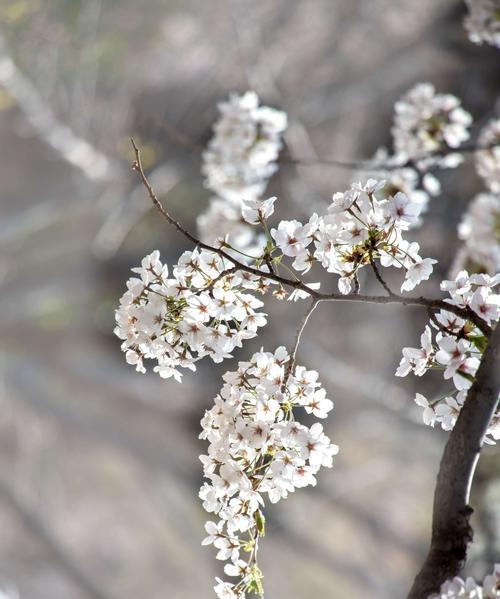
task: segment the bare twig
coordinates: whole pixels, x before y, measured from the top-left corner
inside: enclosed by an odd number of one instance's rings
[[[469,520],[473,510],[468,504],[472,480],[487,428],[498,404],[498,396],[500,389],[500,369],[498,368],[500,356],[500,325],[493,332],[477,372],[474,383],[470,389],[455,426],[448,439],[441,462],[437,480],[434,501],[431,545],[426,559],[408,595],[408,599],[424,599],[437,590],[444,581],[457,575],[465,563],[468,545],[472,539],[472,531]]]
[[[278,164],[301,166],[326,166],[349,170],[366,171],[389,171],[407,168],[417,169],[416,163],[430,158],[445,157],[454,154],[468,154],[483,150],[488,150],[500,146],[500,141],[487,145],[465,144],[457,148],[448,147],[421,154],[416,157],[399,162],[393,156],[393,161],[378,161],[371,159],[359,159],[347,161],[330,158],[324,158],[317,156],[299,156],[283,153],[278,159]],[[165,132],[172,141],[192,153],[196,152],[201,153],[204,147],[200,143],[176,130],[172,125],[164,120],[157,126]]]
[[[375,171],[384,170],[388,171],[406,168],[412,168],[417,169],[417,162],[436,157],[445,157],[454,154],[467,154],[482,150],[488,150],[500,146],[500,142],[496,142],[488,145],[466,144],[456,148],[452,148],[448,147],[428,152],[401,162],[395,160],[390,162],[379,162],[372,160],[343,161],[327,158],[305,157],[294,157],[283,155],[279,160],[280,163],[307,166],[322,165],[362,171]]]
[[[302,317],[295,335],[294,343],[290,352],[290,357],[284,376],[282,387],[285,388],[291,374],[295,365],[296,356],[302,334],[311,315],[320,301],[319,299],[313,298],[309,307]]]
[[[370,263],[373,271],[378,281],[386,291],[389,296],[391,297],[395,297],[395,295],[381,275],[379,270],[373,258],[373,256],[370,252]]]
[[[181,225],[161,204],[144,172],[140,155],[140,151],[132,138],[131,141],[135,154],[135,160],[133,167],[138,173],[145,187],[152,202],[165,219],[180,233],[196,246],[219,255],[235,265],[240,270],[258,277],[269,279],[290,287],[304,291],[313,298],[322,301],[345,301],[384,304],[400,304],[406,306],[410,305],[421,306],[436,310],[446,310],[474,323],[485,335],[489,335],[491,330],[482,319],[477,316],[471,309],[458,307],[439,299],[432,299],[421,297],[406,297],[395,294],[388,296],[380,296],[359,294],[323,293],[311,288],[300,280],[288,279],[280,275],[255,268],[238,260],[223,249],[215,247],[201,241]]]

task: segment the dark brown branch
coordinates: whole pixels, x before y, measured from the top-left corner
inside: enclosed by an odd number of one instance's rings
[[[390,288],[386,282],[383,278],[373,258],[373,256],[370,252],[370,263],[373,271],[377,280],[385,290],[389,296],[394,297],[395,295]]]
[[[457,575],[463,567],[467,554],[467,548],[472,539],[472,531],[469,520],[473,510],[468,504],[472,480],[486,431],[497,406],[500,387],[500,325],[493,332],[484,354],[475,379],[446,445],[438,474],[434,499],[431,546],[423,566],[416,578],[407,599],[426,599],[431,594],[438,591],[444,581]]]
[[[394,294],[388,297],[384,296],[365,295],[355,293],[347,295],[339,293],[323,293],[312,289],[300,280],[287,279],[275,273],[260,270],[242,262],[227,253],[224,249],[212,246],[199,240],[170,215],[160,202],[143,170],[139,149],[132,138],[131,141],[136,157],[133,167],[138,173],[154,205],[167,221],[171,225],[194,245],[223,257],[234,264],[240,270],[251,274],[255,276],[272,280],[294,289],[300,289],[315,299],[323,301],[345,301],[384,304],[396,303],[394,304],[422,306],[435,310],[446,310],[474,323],[487,337],[491,331],[484,321],[468,308],[457,307],[442,300],[419,297],[406,297]]]

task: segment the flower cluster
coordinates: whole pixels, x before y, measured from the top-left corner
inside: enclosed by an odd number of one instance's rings
[[[141,267],[132,269],[140,277],[132,277],[127,283],[127,291],[122,297],[117,312],[115,334],[123,340],[122,349],[126,354],[127,362],[136,366],[137,371],[145,372],[144,357],[158,362],[154,370],[163,378],[173,377],[180,382],[180,367],[195,370],[195,362],[208,354],[217,363],[230,356],[235,347],[241,347],[243,340],[256,336],[258,328],[266,324],[265,314],[258,312],[263,303],[245,290],[267,291],[267,282],[242,272],[224,272],[233,268],[233,264],[212,252],[194,250],[183,252],[169,279],[168,267],[160,261],[159,252],[155,251],[143,259]]]
[[[483,272],[493,275],[500,271],[500,195],[481,193],[470,204],[458,228],[458,235],[465,243],[457,255],[456,268],[465,268],[474,272]]]
[[[469,138],[468,128],[472,122],[472,116],[462,108],[458,98],[450,94],[438,94],[431,83],[419,83],[409,90],[395,105],[395,112],[392,132],[395,152],[398,156],[417,161],[417,166],[422,169],[434,164],[443,167],[456,166],[461,158],[459,154],[451,154],[445,157],[439,156],[425,157],[425,154],[435,153],[452,148],[456,148]]]
[[[403,357],[396,372],[396,376],[405,377],[410,371],[419,377],[432,368],[443,370],[444,380],[452,380],[454,387],[446,396],[429,401],[418,392],[415,401],[423,410],[423,419],[425,424],[432,426],[437,422],[445,430],[451,430],[454,426],[465,399],[468,390],[471,386],[487,343],[487,339],[483,333],[471,320],[460,317],[449,311],[441,310],[433,318],[421,337],[421,347],[417,348],[408,347],[403,349]],[[451,295],[448,301],[451,305],[469,310],[489,325],[497,322],[500,317],[500,295],[494,292],[494,288],[500,283],[500,274],[493,277],[485,274],[470,275],[465,271],[461,271],[454,281],[444,281],[440,287]],[[489,441],[500,439],[500,410],[492,419],[487,433]]]
[[[500,193],[500,119],[493,119],[481,131],[478,140],[480,146],[486,148],[477,151],[475,155],[477,172],[483,179],[488,188],[494,193]]]
[[[265,236],[258,232],[245,221],[241,214],[242,210],[241,205],[237,205],[222,199],[214,197],[210,200],[208,208],[197,217],[197,226],[200,233],[200,240],[206,243],[217,243],[225,246],[231,254],[229,246],[238,250],[239,255],[256,256],[261,254],[266,242]]]
[[[478,44],[486,43],[500,48],[500,13],[498,0],[465,0],[469,10],[469,14],[465,17],[464,24],[471,42]]]
[[[253,92],[247,92],[241,96],[231,95],[228,101],[219,104],[220,117],[213,127],[214,133],[203,156],[202,172],[206,177],[205,185],[220,197],[238,204],[243,197],[258,197],[262,195],[269,179],[277,169],[276,160],[282,145],[281,136],[287,125],[286,113],[264,106],[259,106],[258,96]]]
[[[316,475],[322,466],[331,467],[338,449],[324,433],[320,422],[308,427],[295,420],[294,410],[302,408],[309,414],[323,419],[334,406],[319,383],[317,372],[307,370],[301,366],[290,368],[290,358],[285,348],[280,347],[273,353],[261,351],[253,355],[249,362],[240,362],[237,370],[224,375],[224,385],[213,406],[203,417],[201,438],[209,441],[208,454],[200,457],[203,464],[205,477],[210,481],[202,486],[200,493],[204,508],[217,517],[217,521],[208,521],[205,528],[208,534],[202,544],[213,544],[218,551],[217,558],[228,562],[223,570],[227,575],[235,578],[235,582],[224,582],[218,579],[214,590],[221,599],[242,599],[248,591],[262,594],[262,574],[257,564],[258,541],[265,531],[265,519],[262,512],[265,495],[274,504],[297,488],[316,484]]]
[[[305,225],[296,220],[280,222],[278,228],[271,230],[271,234],[282,255],[294,258],[293,267],[298,271],[307,272],[316,260],[329,272],[341,275],[338,284],[341,293],[348,294],[356,285],[360,268],[367,265],[374,266],[376,260],[384,267],[394,266],[405,270],[405,279],[400,290],[409,291],[422,281],[429,278],[436,260],[420,257],[418,243],[411,243],[403,238],[403,233],[417,222],[422,204],[410,200],[404,193],[398,192],[391,196],[381,190],[387,189],[386,182],[370,179],[364,184],[354,184],[346,192],[334,194],[326,215],[320,217],[315,213]]]
[[[389,156],[386,148],[379,148],[372,159],[373,169],[364,169],[355,173],[353,177],[353,182],[360,181],[364,184],[370,179],[385,180],[385,186],[379,189],[378,197],[388,199],[400,192],[406,195],[412,203],[420,205],[420,215],[425,212],[431,196],[437,195],[440,191],[440,183],[434,175],[427,173],[423,175],[411,166],[397,167],[405,161],[404,157],[394,156]],[[417,218],[408,228],[412,228],[421,224],[421,218]]]
[[[263,236],[258,236],[241,215],[241,204],[243,200],[256,201],[262,196],[270,178],[278,168],[276,162],[282,143],[282,135],[287,125],[287,113],[264,106],[259,106],[258,96],[253,92],[248,92],[240,96],[234,94],[225,102],[219,104],[220,117],[213,127],[214,133],[203,156],[202,172],[205,176],[205,185],[218,196],[211,199],[207,211],[199,216],[198,225],[203,241],[211,243],[219,239],[224,239],[234,247],[243,252],[252,254],[261,251],[265,241]]]
[[[481,585],[477,584],[473,578],[469,577],[465,580],[459,577],[455,577],[445,582],[441,587],[439,593],[431,595],[428,599],[500,599],[500,564],[495,564],[493,572],[485,577]]]

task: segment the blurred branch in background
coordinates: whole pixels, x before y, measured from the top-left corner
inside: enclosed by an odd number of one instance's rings
[[[0,84],[14,97],[29,123],[34,129],[41,139],[57,152],[63,160],[82,171],[92,181],[100,182],[107,181],[115,177],[119,171],[118,165],[87,141],[78,137],[69,127],[58,121],[51,109],[46,103],[30,79],[19,70],[7,52],[5,40],[0,35]]]

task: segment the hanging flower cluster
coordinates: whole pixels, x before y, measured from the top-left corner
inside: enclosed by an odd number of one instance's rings
[[[472,122],[472,116],[462,108],[458,98],[450,94],[438,94],[431,83],[419,83],[409,90],[395,105],[395,112],[392,133],[395,153],[402,158],[415,160],[418,168],[424,170],[433,164],[442,167],[449,167],[456,166],[461,160],[461,155],[454,153],[445,157],[439,156],[425,157],[425,154],[434,153],[451,148],[456,148],[469,138],[469,128]]]
[[[140,267],[131,269],[140,276],[127,280],[127,291],[122,297],[117,312],[115,334],[123,340],[122,349],[126,354],[127,362],[136,366],[137,371],[145,372],[144,357],[158,362],[154,369],[163,378],[173,377],[179,382],[181,378],[180,367],[195,370],[195,362],[208,354],[215,363],[228,358],[235,347],[241,347],[243,340],[256,336],[258,328],[266,324],[266,315],[258,311],[264,304],[246,290],[257,290],[264,292],[267,288],[267,282],[242,272],[223,273],[234,266],[213,252],[195,250],[183,252],[169,279],[168,267],[160,261],[159,252],[155,251],[143,259]]]
[[[495,564],[493,573],[486,576],[481,584],[477,584],[473,578],[469,577],[464,580],[460,577],[456,577],[443,583],[438,593],[432,595],[427,599],[500,599],[500,564]]]
[[[202,544],[213,544],[218,551],[217,558],[228,562],[224,569],[227,576],[235,578],[234,583],[218,580],[214,590],[221,599],[244,599],[246,591],[262,594],[262,574],[257,564],[258,540],[265,532],[264,497],[274,504],[298,488],[316,484],[316,475],[322,466],[331,467],[338,449],[324,433],[320,422],[309,427],[295,421],[295,410],[300,409],[319,418],[325,418],[334,406],[317,379],[319,373],[297,366],[290,372],[289,355],[284,347],[280,347],[273,353],[261,351],[254,354],[249,362],[240,362],[237,370],[224,375],[224,385],[213,406],[203,417],[201,438],[209,441],[208,454],[201,456],[205,477],[210,480],[201,487],[200,494],[204,508],[217,517],[217,521],[208,521],[205,527],[208,534]]]
[[[477,44],[481,44],[486,43],[500,48],[500,13],[498,0],[465,0],[470,13],[465,17],[464,22],[470,41]]]
[[[397,192],[392,197],[381,191],[386,189],[386,182],[370,179],[364,184],[354,184],[346,192],[334,194],[326,215],[320,217],[314,213],[306,224],[294,220],[280,222],[277,229],[272,229],[271,234],[277,247],[283,255],[294,259],[292,266],[296,271],[307,272],[317,260],[328,272],[340,275],[338,285],[341,293],[348,294],[356,285],[359,270],[363,267],[378,262],[384,267],[394,266],[405,270],[405,279],[400,290],[408,292],[422,281],[429,278],[436,260],[419,256],[419,243],[406,241],[402,234],[417,222],[422,205],[411,201],[403,192]]]
[[[418,392],[415,401],[423,410],[423,419],[425,424],[433,426],[438,422],[444,430],[451,430],[454,426],[480,363],[481,357],[487,345],[487,340],[483,333],[469,320],[465,320],[446,310],[441,310],[426,328],[421,337],[421,347],[417,348],[408,347],[403,349],[403,356],[395,376],[405,377],[410,371],[420,377],[432,368],[443,370],[444,380],[452,380],[454,389],[443,397],[430,401]],[[500,295],[493,290],[500,284],[500,274],[493,277],[484,274],[470,275],[465,271],[461,271],[454,281],[444,281],[441,285],[442,289],[450,294],[449,304],[463,308],[469,308],[490,326],[500,319]],[[500,408],[493,418],[487,432],[489,442],[500,439]]]
[[[203,156],[202,172],[205,177],[205,185],[218,196],[211,199],[208,209],[198,217],[198,227],[203,241],[211,243],[223,238],[233,247],[246,253],[254,254],[260,252],[265,244],[265,237],[258,234],[241,219],[241,200],[258,200],[266,189],[269,180],[278,168],[276,162],[282,143],[282,135],[287,125],[287,113],[264,106],[259,106],[258,96],[253,92],[248,92],[240,96],[232,94],[228,101],[219,104],[220,117],[213,127],[214,133]]]
[[[500,193],[500,119],[493,119],[482,129],[478,139],[479,145],[486,148],[477,151],[475,154],[477,172],[483,179],[487,187],[494,193]]]
[[[464,244],[457,255],[455,269],[465,268],[473,272],[483,272],[493,275],[500,272],[500,195],[485,193],[480,193],[470,204],[458,228],[459,238],[463,240]]]
[[[274,212],[275,197],[263,199],[267,183],[276,170],[287,114],[262,105],[253,91],[219,104],[220,116],[202,161],[206,187],[216,194],[198,221],[201,239],[213,249],[186,251],[171,270],[161,262],[158,250],[145,257],[128,283],[116,314],[116,330],[128,362],[144,373],[146,359],[157,363],[152,369],[164,378],[181,379],[181,368],[195,370],[195,362],[206,356],[219,363],[267,323],[258,297],[275,284],[273,295],[279,299],[302,299],[309,296],[296,273],[305,274],[316,264],[339,276],[338,287],[342,294],[359,292],[359,271],[367,265],[392,299],[398,299],[381,276],[382,268],[395,267],[405,271],[400,292],[409,292],[431,275],[436,259],[421,257],[419,244],[405,239],[406,232],[418,225],[431,195],[439,194],[439,181],[427,170],[434,167],[454,167],[462,157],[454,152],[468,137],[471,118],[454,95],[437,94],[433,85],[423,83],[411,88],[395,106],[392,157],[381,149],[373,158],[373,172],[366,171],[345,192],[335,193],[324,215],[312,214],[307,222],[284,220],[272,229],[267,222]],[[234,581],[216,579],[215,591],[220,599],[243,599],[249,591],[263,595],[262,574],[257,562],[259,538],[265,534],[264,500],[275,503],[298,488],[315,484],[320,466],[331,467],[338,449],[325,434],[319,421],[308,427],[295,419],[300,409],[317,418],[325,419],[333,407],[318,379],[318,373],[295,365],[283,346],[271,353],[262,350],[223,376],[224,386],[203,418],[201,438],[209,442],[207,455],[200,456],[206,480],[199,493],[205,510],[214,516],[205,526],[208,535],[202,542],[216,547],[218,559],[225,561],[224,573]],[[418,392],[415,400],[423,409],[423,422],[452,430],[488,343],[480,324],[493,326],[500,318],[500,296],[495,289],[500,282],[499,205],[499,154],[486,148],[476,153],[476,164],[490,191],[476,196],[458,231],[464,242],[463,262],[474,274],[461,270],[454,281],[443,281],[441,290],[449,292],[449,308],[433,315],[421,338],[421,348],[405,348],[396,376],[406,376],[410,371],[420,377],[431,368],[441,369],[454,386],[447,395],[431,402]],[[454,578],[436,599],[472,592],[474,583]],[[479,143],[487,146],[500,141],[498,121],[492,121],[482,132]],[[500,411],[495,414],[486,433],[488,443],[500,439]],[[493,599],[493,579],[486,581],[478,598]],[[458,307],[468,318],[462,318],[451,311]],[[320,283],[308,283],[309,290],[317,290]],[[296,287],[289,296],[283,285]],[[316,293],[311,311],[322,296]]]

